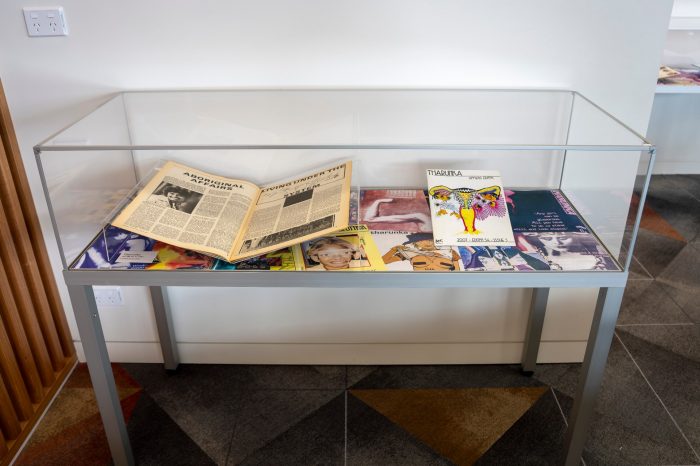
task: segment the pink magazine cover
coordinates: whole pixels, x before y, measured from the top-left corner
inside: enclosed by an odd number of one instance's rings
[[[429,206],[424,191],[419,189],[365,189],[360,192],[360,208],[359,223],[367,225],[370,230],[393,231],[401,231],[411,233],[427,233],[432,232]]]

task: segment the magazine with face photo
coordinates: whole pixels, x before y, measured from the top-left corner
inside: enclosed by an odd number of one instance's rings
[[[537,252],[528,252],[522,251],[515,247],[475,247],[458,247],[464,270],[471,271],[519,271],[550,270],[549,264],[543,256]]]
[[[311,241],[304,242],[297,246],[304,270],[319,271],[369,271],[386,269],[368,228],[363,225],[354,225],[336,234],[322,237]]]
[[[524,252],[541,254],[549,265],[551,270],[569,270],[573,271],[594,270],[619,270],[616,262],[592,234],[581,232],[531,232],[527,233],[516,233],[517,248]]]

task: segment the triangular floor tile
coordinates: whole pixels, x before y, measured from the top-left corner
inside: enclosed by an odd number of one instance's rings
[[[643,210],[643,215],[640,223],[640,227],[655,233],[680,241],[686,241],[684,237],[667,221],[646,203]],[[637,208],[639,201],[639,197],[634,195],[632,199],[633,210]]]
[[[18,458],[14,464],[21,466],[27,465],[60,466],[67,464],[78,466],[90,466],[98,464],[105,464],[109,463],[110,453],[100,415],[95,409],[94,413],[71,419],[70,423],[62,424],[59,416],[57,421],[51,426],[45,426],[43,422],[39,424],[36,432]],[[140,392],[136,392],[131,396],[121,400],[121,407],[127,422],[140,396]],[[72,397],[86,389],[70,389],[67,394],[61,392],[61,396]]]
[[[127,427],[135,459],[139,465],[214,465],[214,462],[146,393],[142,393],[141,397],[134,410]]]
[[[296,465],[313,466],[311,465],[327,466],[344,464],[345,406],[345,395],[341,394],[333,399],[316,411],[310,414],[295,425],[241,461],[236,461],[229,457],[229,464],[239,464],[245,466],[255,466],[282,465],[289,466]]]
[[[325,405],[335,399],[344,392],[340,390],[256,390],[242,393],[239,404],[231,413],[230,417],[235,423],[235,430],[233,434],[231,445],[228,451],[227,460],[229,464],[238,464],[257,450],[262,448],[309,416],[313,416]],[[344,423],[344,419],[340,417],[338,422]],[[337,415],[342,416],[341,410]]]
[[[384,416],[355,397],[349,395],[347,402],[347,466],[447,466],[453,464]]]
[[[558,465],[562,463],[563,445],[566,425],[558,404],[551,389],[547,391],[476,463],[481,466],[492,465]]]
[[[473,464],[492,445],[547,391],[547,387],[509,387],[505,388],[438,389],[350,390],[352,394],[428,445],[443,456],[458,464]]]

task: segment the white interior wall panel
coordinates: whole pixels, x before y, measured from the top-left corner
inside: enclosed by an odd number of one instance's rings
[[[483,2],[395,0],[381,1],[268,0],[259,2],[207,0],[197,2],[77,0],[62,0],[70,32],[67,37],[27,38],[21,7],[46,6],[39,0],[0,3],[0,71],[59,283],[60,263],[31,147],[107,99],[111,93],[121,90],[154,89],[263,88],[548,88],[576,89],[640,132],[645,133],[653,100],[655,80],[671,9],[671,0],[636,0],[569,2],[553,0]],[[374,363],[513,362],[519,359],[529,297],[522,290],[464,290],[342,290],[289,289],[199,290],[179,288],[171,291],[175,328],[184,362]],[[595,299],[595,290],[553,290],[545,326],[541,361],[580,361]],[[160,361],[146,290],[125,291],[125,306],[100,309],[111,356],[118,361]],[[60,287],[74,336],[78,340],[65,287]],[[347,294],[362,296],[354,303]]]

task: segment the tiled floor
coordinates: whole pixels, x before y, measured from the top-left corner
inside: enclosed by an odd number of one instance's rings
[[[171,375],[159,365],[125,364],[113,366],[137,463],[149,465],[335,465],[416,465],[473,464],[486,465],[556,465],[579,372],[577,364],[540,365],[531,379],[520,374],[517,366],[244,366],[183,365]],[[700,464],[700,187],[700,176],[655,176],[652,181],[643,224],[593,424],[583,457],[586,465],[635,465]],[[16,463],[20,465],[107,464],[109,456],[84,365],[78,367]]]

